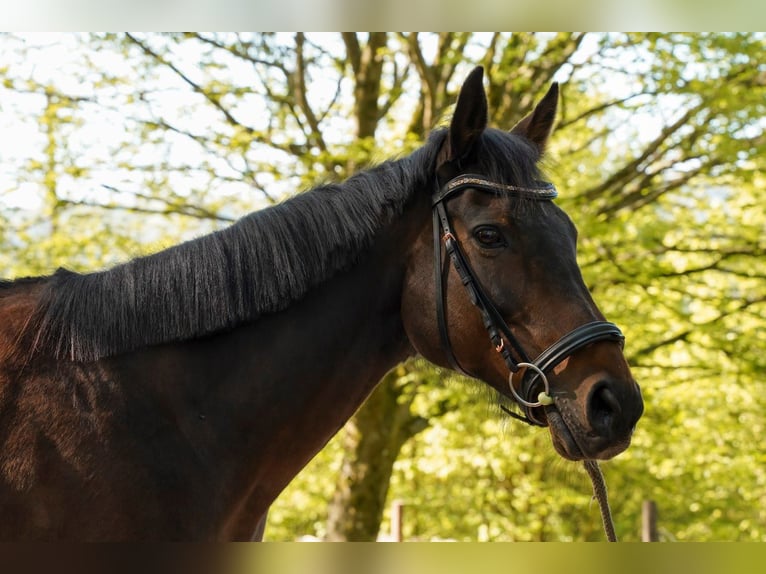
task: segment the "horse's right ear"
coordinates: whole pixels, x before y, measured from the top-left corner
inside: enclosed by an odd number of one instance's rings
[[[559,94],[559,85],[554,81],[548,91],[532,112],[519,122],[516,126],[512,128],[511,133],[525,137],[537,147],[539,154],[543,154],[555,120]]]
[[[460,91],[456,106],[450,126],[447,149],[449,154],[446,160],[451,161],[460,159],[467,155],[475,142],[487,126],[488,116],[487,100],[483,85],[483,68],[479,65],[468,75]]]

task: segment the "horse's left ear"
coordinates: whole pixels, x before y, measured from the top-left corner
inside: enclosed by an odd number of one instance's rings
[[[555,119],[558,102],[559,92],[559,88],[558,83],[554,82],[551,86],[546,94],[537,105],[532,113],[528,115],[517,124],[511,131],[511,133],[525,137],[536,145],[541,155],[544,151]]]
[[[488,118],[488,111],[487,100],[483,85],[483,68],[479,65],[468,75],[461,88],[449,131],[449,155],[448,160],[458,160],[468,154],[475,142],[487,126]]]

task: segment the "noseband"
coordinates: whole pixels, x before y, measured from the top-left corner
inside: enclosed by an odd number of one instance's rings
[[[523,417],[507,410],[513,416],[533,425],[546,426],[531,409],[554,404],[556,394],[552,393],[545,372],[558,364],[579,349],[597,341],[608,340],[623,343],[624,337],[619,328],[611,322],[595,321],[579,326],[565,335],[545,350],[535,360],[530,360],[504,319],[485,292],[464,255],[450,225],[445,203],[462,190],[469,188],[491,193],[540,201],[548,201],[557,197],[557,191],[551,183],[541,182],[534,187],[523,187],[493,182],[479,175],[465,174],[451,179],[432,196],[434,247],[434,260],[437,312],[437,318],[442,346],[453,369],[469,377],[473,376],[460,366],[451,345],[445,315],[445,295],[443,281],[442,254],[442,241],[449,257],[469,295],[470,300],[479,310],[490,340],[496,351],[501,354],[510,372],[509,379],[510,391],[524,413]],[[514,387],[513,376],[524,368],[519,391]],[[534,401],[531,395],[538,379],[542,382],[543,388]]]

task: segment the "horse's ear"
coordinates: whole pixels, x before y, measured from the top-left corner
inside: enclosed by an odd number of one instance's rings
[[[541,155],[544,151],[555,119],[558,102],[559,90],[558,83],[554,82],[551,86],[546,94],[531,113],[519,122],[511,131],[511,133],[525,137],[536,145]]]
[[[475,142],[487,126],[488,117],[487,100],[483,85],[483,67],[478,66],[468,75],[460,91],[449,131],[449,155],[448,160],[458,160],[468,154]]]

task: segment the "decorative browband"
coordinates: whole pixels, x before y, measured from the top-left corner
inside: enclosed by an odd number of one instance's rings
[[[541,200],[552,200],[558,196],[557,190],[553,184],[546,182],[535,182],[540,185],[533,187],[528,187],[497,183],[489,180],[479,175],[469,174],[465,174],[456,177],[446,183],[439,192],[434,195],[432,203],[435,205],[454,193],[462,189],[469,187],[482,189],[490,191],[514,194],[528,199]]]

